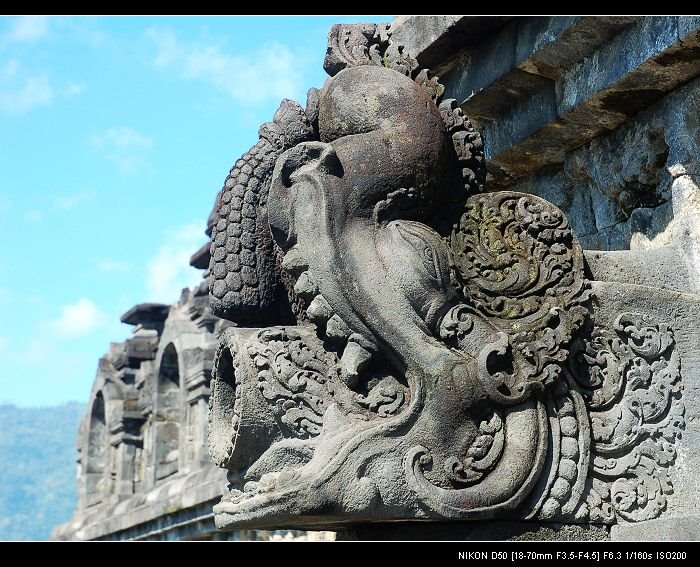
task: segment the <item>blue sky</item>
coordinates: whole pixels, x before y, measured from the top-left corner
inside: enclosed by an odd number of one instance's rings
[[[136,303],[148,301],[171,303],[178,299],[181,288],[198,282],[202,274],[188,266],[188,257],[205,242],[204,226],[216,195],[235,159],[256,142],[258,125],[271,119],[282,98],[293,98],[304,104],[307,88],[321,85],[326,77],[322,67],[327,32],[332,22],[387,21],[388,17],[331,17],[277,18],[0,18],[0,401],[23,406],[51,405],[71,400],[87,400],[99,358],[112,342],[127,339],[131,328],[119,322],[119,316]]]

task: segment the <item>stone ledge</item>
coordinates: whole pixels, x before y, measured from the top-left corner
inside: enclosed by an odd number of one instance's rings
[[[147,525],[155,521],[180,526],[201,521],[201,512],[197,513],[197,507],[205,504],[208,509],[219,499],[222,485],[226,482],[226,471],[217,468],[212,464],[189,474],[173,478],[156,486],[148,492],[132,496],[115,504],[103,504],[78,512],[72,520],[65,524],[53,535],[53,539],[65,539],[94,540],[128,531],[131,538],[138,539],[154,529]],[[171,523],[170,519],[178,516],[183,517]]]
[[[437,73],[445,72],[457,63],[456,57],[467,48],[477,44],[495,32],[513,17],[506,16],[404,16],[395,18],[392,22],[392,39],[394,43],[411,47],[407,50],[418,62],[420,66],[430,68]]]
[[[371,524],[338,531],[336,540],[341,541],[375,541],[379,540],[402,541],[420,540],[435,541],[481,541],[485,540],[514,541],[602,541],[609,540],[609,527],[597,525],[563,524],[557,523],[540,523],[521,521],[498,521],[489,520],[474,522],[449,522],[441,523],[413,522],[389,524]]]
[[[423,65],[436,62],[426,55],[426,40],[407,31],[410,26],[429,28],[425,38],[440,42],[443,59],[450,50],[446,47],[451,40],[453,59],[436,68],[446,89],[446,98],[456,98],[466,113],[482,130],[489,174],[488,182],[492,189],[504,188],[525,177],[562,163],[566,153],[611,130],[700,73],[700,17],[528,17],[484,22],[489,32],[473,38],[469,45],[458,31],[462,25],[476,26],[474,21],[417,17],[399,24],[394,36]]]
[[[614,526],[611,531],[611,540],[616,541],[700,541],[700,533],[697,528],[700,523],[700,515],[656,519],[637,523],[621,524]]]
[[[647,286],[656,289],[660,288],[672,291],[685,292],[692,287],[692,277],[687,269],[681,256],[673,246],[666,246],[658,249],[626,251],[584,251],[586,261],[592,280]],[[643,271],[639,266],[644,266]]]

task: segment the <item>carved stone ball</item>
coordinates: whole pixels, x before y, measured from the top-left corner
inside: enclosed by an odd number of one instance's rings
[[[376,203],[398,189],[411,189],[423,212],[448,189],[455,170],[455,153],[438,109],[426,91],[411,79],[393,70],[377,66],[360,66],[346,69],[327,80],[319,95],[319,128],[320,140],[333,146],[344,169],[344,175],[352,184],[352,191],[363,206],[372,209]]]

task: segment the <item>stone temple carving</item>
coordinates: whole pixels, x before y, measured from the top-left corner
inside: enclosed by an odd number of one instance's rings
[[[310,90],[305,108],[285,99],[271,123],[261,126],[259,142],[236,163],[217,199],[212,228],[210,298],[215,314],[252,327],[229,327],[220,338],[211,381],[209,448],[215,462],[228,470],[228,487],[214,511],[219,528],[334,527],[363,522],[500,518],[607,524],[659,517],[673,488],[669,474],[684,425],[683,387],[672,321],[651,319],[647,314],[604,307],[586,276],[583,253],[563,211],[537,195],[505,191],[487,192],[481,137],[453,100],[443,100],[441,83],[392,41],[389,27],[365,25],[333,27],[326,64],[330,77],[320,91]]]

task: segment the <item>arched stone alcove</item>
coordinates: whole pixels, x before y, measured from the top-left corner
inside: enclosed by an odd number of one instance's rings
[[[107,430],[104,398],[102,392],[98,392],[94,398],[90,415],[87,447],[86,474],[86,485],[88,497],[88,506],[101,502],[105,486],[105,473],[107,465]]]
[[[180,432],[183,408],[179,363],[177,350],[171,342],[164,349],[158,373],[157,385],[155,425],[155,471],[156,481],[176,473],[179,468],[180,452]]]

